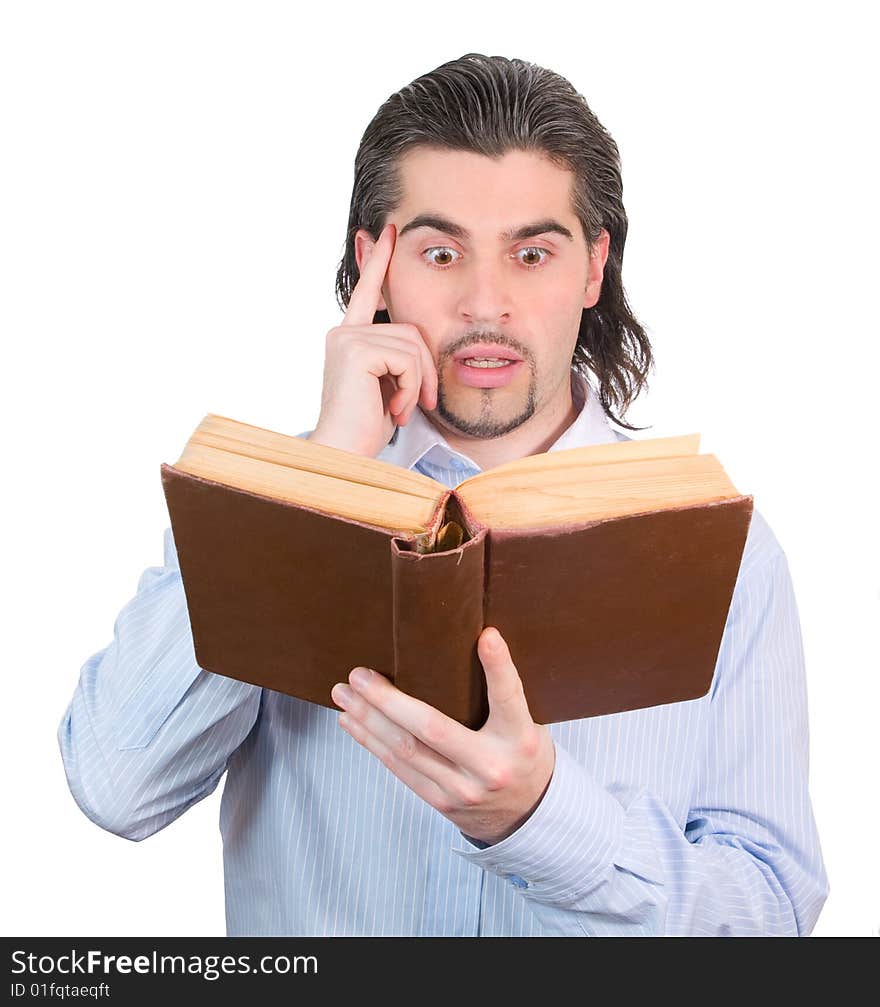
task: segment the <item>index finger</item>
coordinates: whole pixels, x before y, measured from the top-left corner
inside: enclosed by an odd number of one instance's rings
[[[372,324],[381,294],[381,289],[396,242],[396,228],[389,223],[382,231],[374,246],[372,253],[364,265],[357,282],[352,292],[342,325],[367,325]]]
[[[358,683],[350,676],[350,680],[356,691],[389,720],[406,730],[428,747],[457,765],[476,773],[480,766],[479,754],[475,749],[475,733],[430,705],[402,691],[381,674],[373,672]]]

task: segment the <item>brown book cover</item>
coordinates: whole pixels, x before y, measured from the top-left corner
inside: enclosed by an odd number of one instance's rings
[[[187,601],[197,662],[203,669],[333,708],[329,690],[359,664],[383,673],[401,689],[474,729],[487,717],[485,678],[475,645],[484,625],[496,626],[507,641],[535,721],[546,724],[697,698],[709,690],[752,513],[752,496],[555,527],[492,529],[476,521],[454,489],[443,493],[432,527],[452,519],[465,530],[465,540],[455,548],[426,553],[417,551],[415,534],[395,532],[220,483],[162,464],[161,474]]]

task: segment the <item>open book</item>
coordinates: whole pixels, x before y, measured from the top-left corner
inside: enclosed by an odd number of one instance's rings
[[[211,414],[198,425],[175,465],[162,464],[161,473],[187,601],[197,661],[202,668],[333,708],[329,690],[359,664],[383,673],[401,689],[473,728],[487,717],[485,680],[475,643],[485,625],[497,626],[509,645],[535,722],[549,723],[697,698],[709,690],[754,503],[736,490],[715,456],[698,454],[699,435],[614,443],[533,455],[482,472],[451,490],[428,477],[390,464]]]

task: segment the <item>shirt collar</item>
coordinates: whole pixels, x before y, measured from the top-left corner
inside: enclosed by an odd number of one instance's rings
[[[390,441],[376,458],[411,470],[423,457],[442,467],[451,467],[450,462],[456,459],[465,466],[480,471],[480,466],[465,454],[453,450],[442,435],[425,416],[420,407],[416,407],[407,426],[396,428]],[[574,406],[579,410],[577,418],[547,450],[556,451],[596,444],[614,442],[618,439],[611,427],[592,386],[581,373],[571,370],[571,384]]]

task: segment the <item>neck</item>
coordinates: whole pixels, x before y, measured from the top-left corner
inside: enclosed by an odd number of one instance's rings
[[[443,436],[451,448],[471,458],[483,471],[522,457],[546,452],[575,421],[579,412],[571,395],[571,380],[565,382],[563,392],[550,404],[536,413],[525,423],[506,434],[496,438],[482,439],[465,436],[439,422],[434,415],[425,413],[426,418]]]

